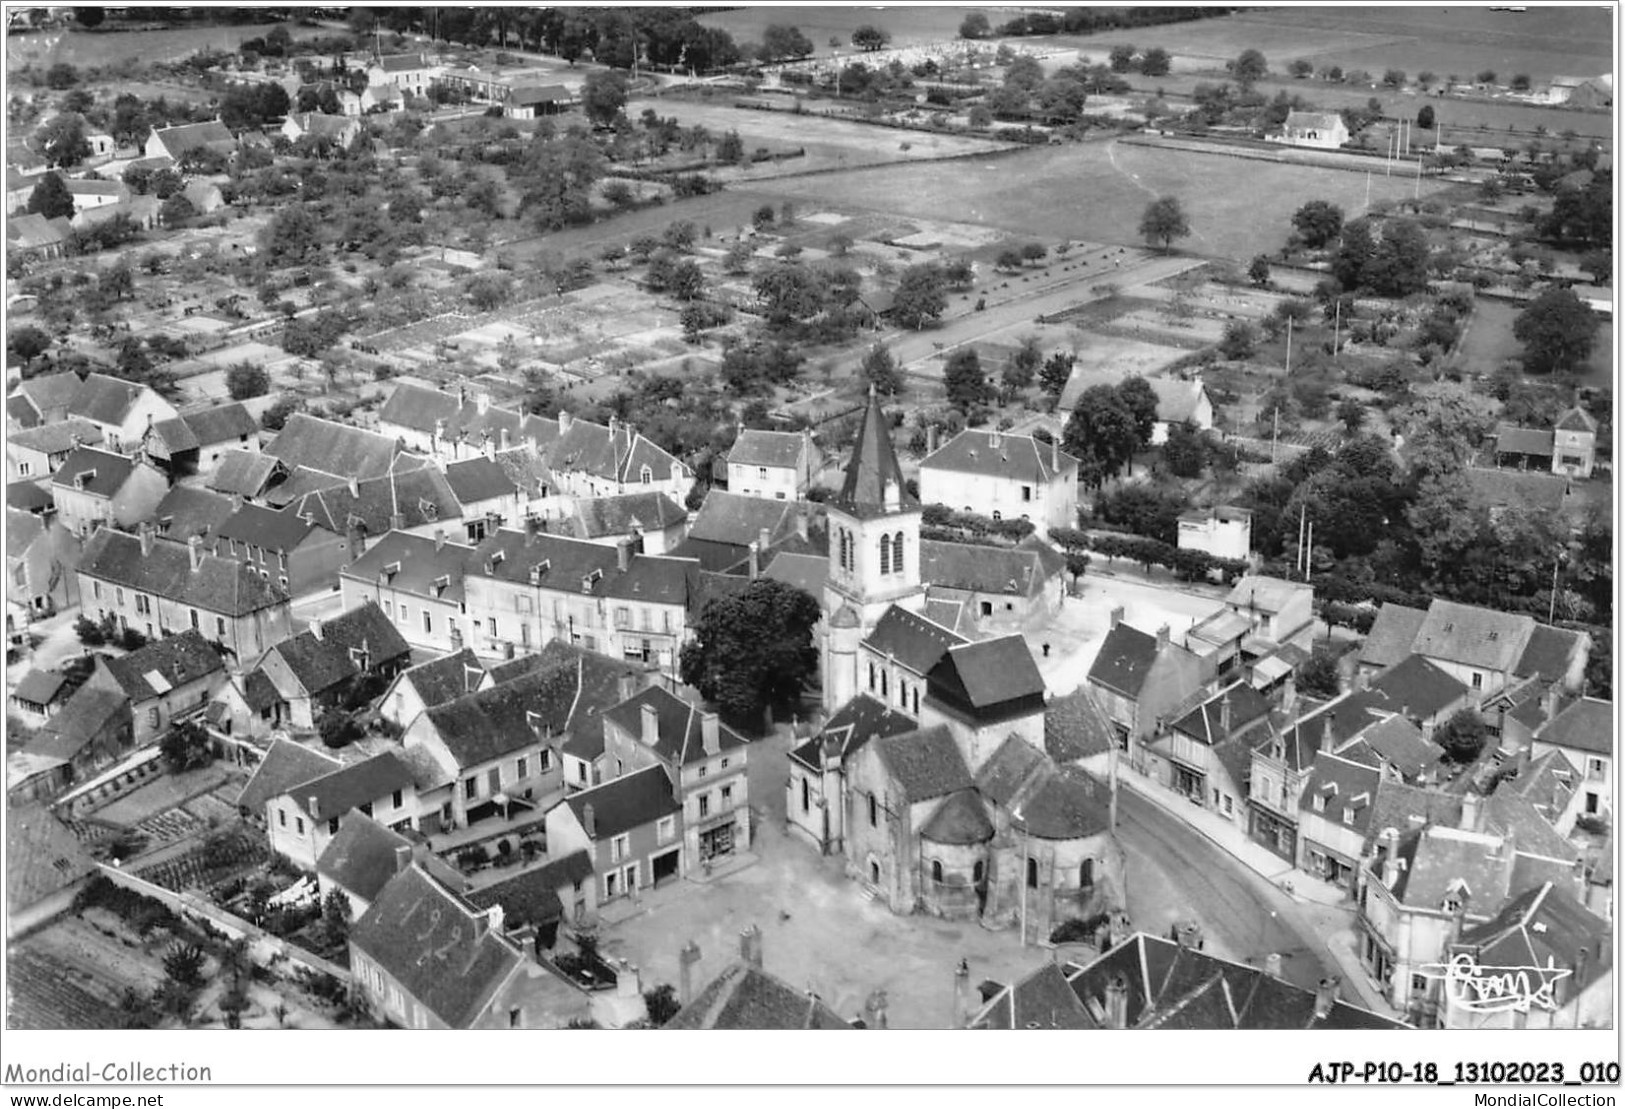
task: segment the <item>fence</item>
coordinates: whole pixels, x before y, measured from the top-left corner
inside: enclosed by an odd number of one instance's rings
[[[206,923],[233,939],[246,937],[250,943],[250,955],[262,966],[284,957],[314,973],[330,975],[348,985],[352,979],[350,969],[339,966],[267,932],[195,895],[169,890],[113,866],[99,864],[99,871],[116,885],[157,901],[185,917]]]

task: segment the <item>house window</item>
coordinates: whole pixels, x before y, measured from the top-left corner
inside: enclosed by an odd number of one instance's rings
[[[606,899],[612,899],[617,896],[618,884],[618,874],[614,872],[610,872],[605,874],[605,893]]]
[[[1038,861],[1032,858],[1028,858],[1026,862],[1026,884],[1029,889],[1037,889],[1039,883],[1038,878],[1039,874]]]
[[[588,766],[584,761],[578,764],[578,781],[583,785],[588,782]]]
[[[996,509],[992,514],[992,519],[996,522],[1002,522],[1002,513]]]
[[[286,827],[287,823],[287,815],[285,810],[279,809],[278,812],[278,816],[279,826]]]
[[[125,599],[122,587],[116,587],[116,601],[119,606],[123,606]]]
[[[912,692],[912,710],[914,714],[918,715],[919,711],[919,690],[917,686]]]
[[[891,572],[890,557],[891,546],[888,537],[882,536],[879,543],[880,563],[880,574],[888,574]]]
[[[892,558],[895,573],[904,573],[904,534],[900,531],[894,535]]]
[[[392,807],[398,809],[402,807],[403,803],[403,791],[397,790],[392,793]]]
[[[720,768],[725,770],[730,766],[730,761],[729,757],[722,757],[720,764]]]
[[[426,633],[432,632],[432,617],[430,611],[426,610],[423,613],[423,628]]]
[[[762,467],[758,467],[758,476],[760,480],[766,480],[768,475],[766,466]]]
[[[648,485],[652,483],[652,471],[649,466],[645,465],[641,468],[640,477],[641,484]]]
[[[880,690],[882,697],[889,696],[889,676],[887,672],[883,670],[880,674]]]
[[[96,581],[92,583],[93,585],[93,595],[95,599],[101,599],[101,585],[99,581]]]
[[[18,469],[19,476],[28,476],[31,471],[31,464],[27,462],[20,462]]]
[[[523,757],[516,760],[516,779],[521,780],[527,776],[527,759]]]
[[[1023,502],[1030,502],[1032,499],[1032,487],[1024,485],[1021,489],[1021,498]]]
[[[159,725],[160,719],[160,709],[156,705],[148,709],[148,716],[149,726],[155,728]]]
[[[993,606],[991,602],[983,601],[980,604],[980,615],[984,617],[990,617],[993,613]]]
[[[1227,795],[1223,797],[1223,809],[1226,816],[1233,815],[1233,802],[1231,797]]]
[[[544,774],[551,770],[551,751],[544,749],[538,754],[538,773]]]
[[[493,767],[488,772],[489,793],[494,794],[501,792],[501,782],[500,767]]]
[[[477,778],[471,777],[464,782],[464,792],[465,800],[470,799],[474,799],[477,795]]]
[[[1483,677],[1481,673],[1475,671],[1471,675],[1471,687],[1476,690],[1482,688],[1483,681]]]
[[[497,618],[491,616],[488,620],[488,629],[489,633],[492,637],[496,637],[499,633],[498,632]]]
[[[721,788],[721,804],[725,807],[731,805],[732,799],[732,786],[726,785]]]
[[[296,829],[296,834],[302,836],[305,830],[303,819],[296,817],[295,821]]]
[[[878,805],[876,796],[872,793],[868,796],[868,814],[870,826],[875,827],[878,823]]]
[[[1081,864],[1079,882],[1081,889],[1091,889],[1094,883],[1094,859],[1084,859]]]
[[[877,676],[877,672],[875,664],[872,661],[869,665],[869,688],[872,692],[876,688]]]
[[[629,857],[630,851],[630,844],[629,835],[623,834],[614,837],[611,842],[611,856],[613,861],[621,861]]]
[[[697,800],[699,819],[704,819],[708,817],[710,809],[710,799],[709,794],[700,794]]]
[[[943,869],[940,860],[933,860],[931,870],[932,880],[937,883],[943,882]]]
[[[226,620],[222,617],[216,617],[217,636],[224,640],[226,633]]]
[[[337,835],[339,821],[335,818],[328,821],[328,835]]]
[[[804,777],[801,780],[801,806],[804,813],[810,812],[810,783],[808,779]]]
[[[674,817],[668,816],[660,819],[657,825],[657,835],[660,842],[665,842],[670,840],[674,836],[675,828]]]

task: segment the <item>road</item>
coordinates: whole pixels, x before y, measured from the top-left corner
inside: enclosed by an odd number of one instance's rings
[[[1119,792],[1118,835],[1127,855],[1129,912],[1137,929],[1165,934],[1174,919],[1197,919],[1203,927],[1207,951],[1261,966],[1269,953],[1282,954],[1283,975],[1295,984],[1314,990],[1321,978],[1339,975],[1318,937],[1305,925],[1287,898],[1195,830],[1147,800],[1125,789]]]

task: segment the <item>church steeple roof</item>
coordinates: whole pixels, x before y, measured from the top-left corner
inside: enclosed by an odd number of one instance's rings
[[[861,518],[918,508],[918,499],[908,492],[893,446],[888,425],[875,390],[871,384],[867,408],[860,426],[839,496],[832,503],[839,509]]]

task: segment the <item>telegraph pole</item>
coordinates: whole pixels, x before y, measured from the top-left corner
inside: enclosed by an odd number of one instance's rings
[[[1340,323],[1341,297],[1339,296],[1334,305],[1334,339],[1333,354],[1335,358],[1340,349]]]

